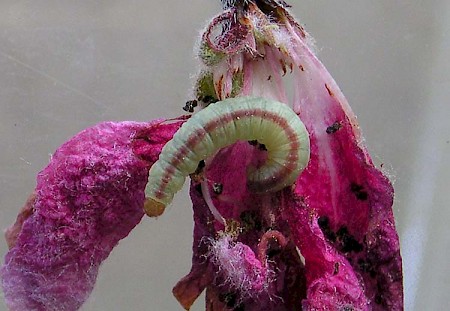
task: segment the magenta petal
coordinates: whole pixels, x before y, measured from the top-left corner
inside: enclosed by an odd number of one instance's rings
[[[345,257],[354,272],[360,278],[361,294],[368,298],[367,308],[371,310],[403,310],[403,300],[402,271],[399,241],[392,210],[394,191],[390,182],[374,165],[362,141],[356,119],[342,93],[328,72],[310,51],[304,42],[299,41],[295,53],[302,56],[302,71],[296,71],[295,76],[297,88],[294,100],[294,107],[310,132],[311,151],[310,164],[298,179],[295,191],[297,195],[304,199],[309,209],[319,216],[317,222],[326,240],[322,248],[332,247]],[[301,224],[294,224],[292,232],[306,261],[308,283],[312,284],[326,277],[330,269],[325,269],[316,253],[311,253],[312,244],[310,240],[306,240],[303,232],[299,228]],[[309,302],[313,304],[317,301],[308,296]],[[323,258],[324,263],[330,259]]]
[[[263,159],[261,152],[243,142],[224,149],[206,163],[202,188],[194,180],[191,190],[195,219],[193,269],[198,272],[203,266],[205,273],[213,273],[207,289],[207,310],[243,309],[248,310],[392,310],[403,310],[402,269],[399,242],[392,210],[394,192],[390,181],[374,165],[365,147],[356,118],[336,83],[311,50],[310,37],[288,12],[283,1],[257,1],[241,5],[237,2],[227,2],[227,11],[212,21],[206,30],[203,44],[210,46],[209,54],[199,53],[212,78],[211,86],[199,83],[197,93],[211,95],[215,99],[245,96],[258,96],[275,99],[292,107],[307,128],[311,144],[309,164],[291,188],[275,193],[254,193],[246,187],[246,172]],[[259,280],[248,272],[246,280],[253,280],[253,286],[236,287],[231,285],[227,264],[219,263],[209,251],[225,234],[233,235],[233,243],[243,243],[258,256],[254,271],[259,271],[258,261],[268,270],[261,270],[260,275],[270,275],[263,296],[257,289]],[[278,232],[279,237],[273,237],[267,249],[260,243],[269,232]],[[245,262],[245,255],[241,254],[234,258],[235,262]],[[288,77],[293,80],[293,94],[289,94],[290,87]],[[215,194],[214,185],[219,184],[223,191]],[[229,234],[229,230],[233,225],[240,228]],[[304,266],[296,250],[296,246],[304,259]],[[211,54],[217,62],[211,63]],[[228,20],[225,27],[218,27]],[[239,47],[230,50],[224,47]]]
[[[1,270],[2,284],[7,304],[11,310],[17,311],[30,310],[77,310],[89,295],[93,288],[101,262],[107,257],[115,245],[137,225],[143,216],[144,189],[147,181],[149,167],[157,158],[162,147],[178,128],[180,123],[167,124],[126,122],[119,123],[105,122],[81,132],[59,148],[53,156],[49,165],[38,174],[35,200],[27,205],[25,211],[33,209],[31,215],[23,222],[24,216],[20,216],[15,226],[9,231],[8,238],[12,247],[6,256],[4,265]],[[144,149],[148,157],[144,160],[137,156]]]
[[[210,255],[214,265],[220,267],[226,283],[228,283],[229,287],[241,292],[244,299],[247,293],[248,294],[256,296],[263,292],[268,284],[268,271],[261,262],[250,247],[240,242],[233,242],[230,236],[223,236],[213,242],[210,249],[211,255]]]
[[[237,238],[231,238],[225,233],[218,232],[224,229],[223,225],[215,220],[204,199],[199,184],[194,181],[191,187],[191,197],[193,204],[195,225],[194,229],[193,266],[189,275],[180,281],[175,288],[192,286],[197,288],[198,295],[205,287],[207,291],[207,310],[226,310],[236,308],[244,308],[248,310],[292,310],[301,305],[301,301],[306,295],[305,287],[304,268],[296,248],[292,241],[284,238],[289,236],[289,225],[282,217],[281,213],[283,204],[282,191],[275,194],[256,194],[248,191],[246,187],[247,179],[247,166],[256,164],[264,153],[246,142],[242,142],[221,150],[207,166],[206,177],[210,184],[219,183],[223,186],[223,191],[219,194],[211,192],[212,200],[222,215],[227,219],[232,219],[240,223],[241,230]],[[187,295],[175,295],[185,308],[191,307],[182,303],[187,299]],[[204,277],[209,274],[208,282],[199,287],[200,277]]]
[[[347,307],[350,310],[367,310],[367,307],[370,303],[368,298],[364,294],[364,285],[360,281],[359,274],[355,272],[345,255],[338,250],[330,246],[319,227],[318,220],[315,212],[306,206],[304,201],[294,196],[289,198],[292,194],[287,195],[289,203],[284,214],[291,228],[292,237],[299,248],[306,261],[306,272],[308,288],[307,293],[307,298],[303,302],[304,310],[347,310],[343,307]]]

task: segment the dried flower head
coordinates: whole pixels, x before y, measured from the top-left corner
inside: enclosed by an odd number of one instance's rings
[[[224,12],[214,18],[202,34],[197,53],[203,64],[196,87],[196,95],[202,107],[223,104],[222,100],[232,97],[256,96],[273,99],[291,107],[306,126],[311,144],[309,164],[296,181],[295,185],[276,192],[259,193],[247,187],[247,173],[250,167],[257,167],[265,162],[266,150],[257,142],[242,142],[223,149],[206,161],[201,185],[194,180],[191,189],[195,218],[193,267],[190,274],[180,281],[174,289],[174,293],[186,310],[205,287],[207,289],[207,310],[293,310],[301,307],[305,310],[403,310],[401,259],[397,235],[392,214],[393,190],[389,181],[373,164],[363,144],[356,118],[342,93],[333,79],[313,53],[313,40],[288,12],[285,2],[271,0],[256,1],[223,1]],[[262,242],[269,232],[275,231],[281,244],[273,243],[264,252],[260,251]],[[244,276],[249,251],[259,255],[252,271],[258,271],[259,279],[251,272]],[[266,282],[261,293],[260,281],[271,270],[270,282]],[[230,269],[228,263],[239,263],[243,266],[239,270]],[[214,191],[214,184],[221,184],[220,194]],[[213,257],[207,241],[213,240]],[[254,285],[236,286],[244,283],[253,280]],[[289,84],[293,84],[293,90],[289,93]],[[235,247],[248,251],[233,251]],[[213,275],[205,278],[204,273]]]
[[[202,34],[197,50],[202,66],[195,87],[196,98],[185,105],[184,110],[191,113],[197,106],[205,110],[186,122],[187,117],[170,121],[105,123],[83,131],[59,148],[48,165],[38,176],[36,190],[6,235],[10,248],[1,271],[2,283],[7,303],[11,310],[78,310],[93,288],[100,263],[108,256],[113,247],[133,229],[145,212],[150,216],[159,216],[189,173],[192,179],[190,192],[194,213],[194,245],[191,271],[173,288],[173,294],[187,311],[206,288],[206,310],[229,310],[403,310],[401,256],[392,211],[394,190],[388,179],[374,166],[364,145],[356,119],[340,89],[314,54],[311,38],[287,10],[288,5],[282,0],[222,0],[224,11],[213,19]]]

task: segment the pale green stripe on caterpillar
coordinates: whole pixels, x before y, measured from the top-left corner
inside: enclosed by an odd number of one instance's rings
[[[217,150],[241,140],[246,141],[255,141],[264,145],[267,150],[267,159],[263,166],[248,172],[248,188],[256,192],[277,191],[294,183],[300,173],[306,166],[309,160],[310,148],[309,135],[304,125],[292,109],[285,104],[265,98],[247,97],[240,97],[223,100],[210,105],[187,120],[163,148],[158,161],[154,163],[150,170],[146,192],[147,199],[144,208],[148,216],[159,216],[164,210],[165,206],[171,202],[175,193],[179,191],[184,183],[186,176],[195,172],[200,161],[212,156]]]

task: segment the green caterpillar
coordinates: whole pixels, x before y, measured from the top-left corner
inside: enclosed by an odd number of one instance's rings
[[[163,148],[158,161],[154,163],[150,170],[146,192],[147,199],[144,208],[148,216],[156,216],[161,214],[166,206],[172,201],[174,194],[181,189],[187,176],[195,172],[200,161],[212,156],[216,151],[241,140],[246,141],[255,141],[264,145],[267,151],[267,161],[260,167],[249,172],[247,186],[253,191],[258,192],[277,191],[294,183],[300,173],[306,166],[309,160],[310,150],[309,135],[304,125],[294,111],[285,104],[265,98],[247,97],[240,97],[223,100],[210,105],[196,114],[183,125]]]

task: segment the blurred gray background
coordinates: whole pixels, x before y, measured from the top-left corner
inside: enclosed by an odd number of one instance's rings
[[[209,18],[220,11],[219,0],[174,0],[170,1],[142,0],[81,0],[77,1],[55,0],[0,0],[0,227],[4,228],[14,221],[18,211],[35,185],[35,176],[48,162],[51,153],[61,144],[80,130],[104,120],[149,120],[161,116],[172,117],[182,114],[181,108],[186,100],[191,99],[192,77],[199,68],[192,51],[199,32]],[[395,211],[404,261],[406,310],[448,310],[450,286],[449,184],[450,122],[450,1],[428,0],[362,0],[358,1],[290,0],[293,12],[317,41],[318,54],[343,90],[359,119],[369,149],[377,164],[384,163],[384,169],[394,182],[396,193]],[[157,220],[146,218],[114,251],[102,267],[95,290],[82,310],[182,310],[171,294],[172,286],[190,270],[192,215],[185,188],[165,214]],[[5,241],[0,238],[0,255],[4,256],[7,250]],[[201,298],[191,310],[202,310],[204,305]],[[7,310],[0,298],[0,310]]]

